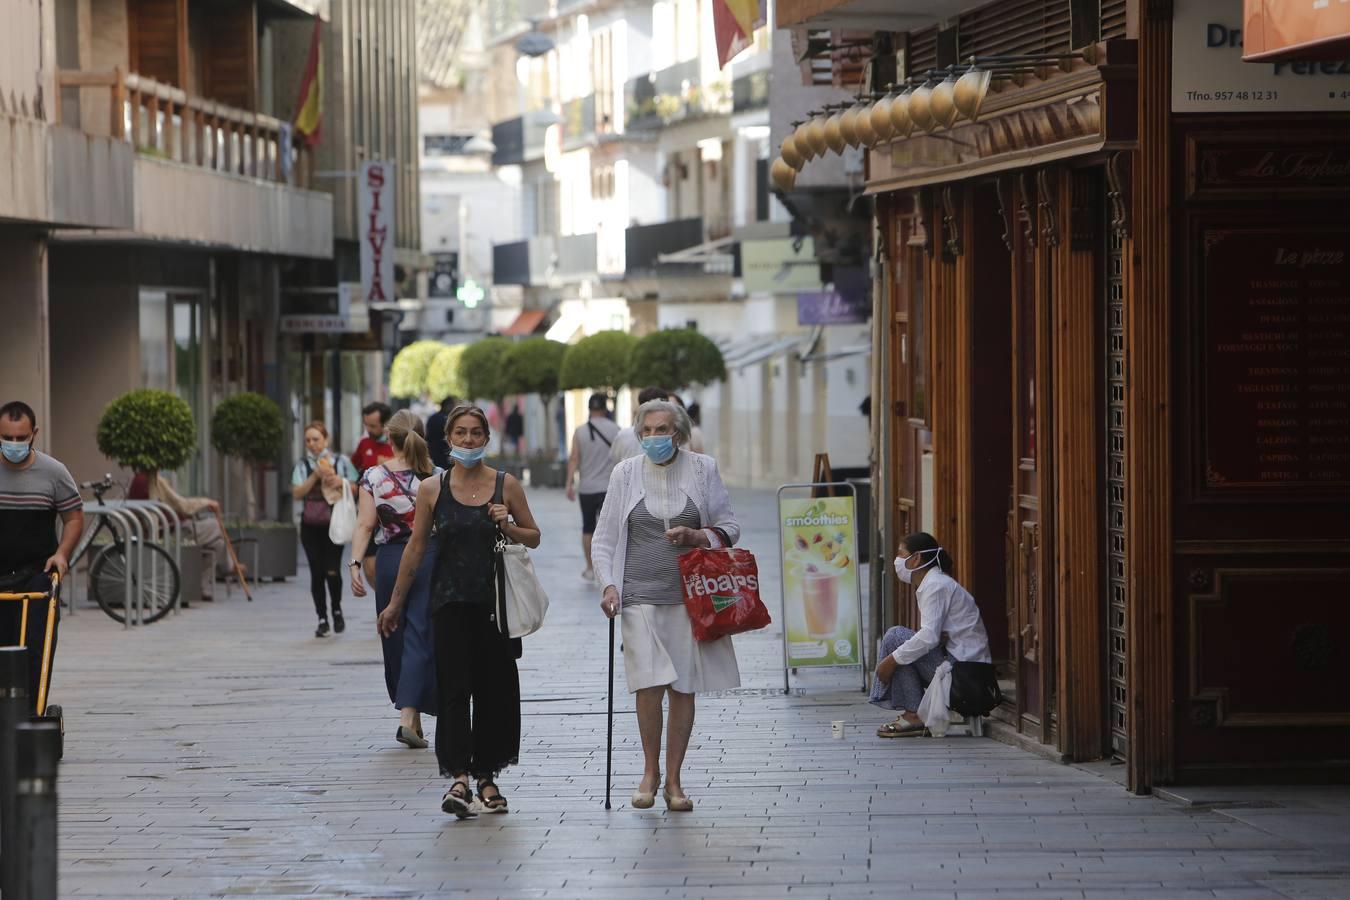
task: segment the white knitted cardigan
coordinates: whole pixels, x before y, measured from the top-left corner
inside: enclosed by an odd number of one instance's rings
[[[592,560],[597,580],[602,587],[614,586],[622,595],[630,513],[645,496],[643,470],[645,455],[621,461],[613,470],[592,543]],[[729,494],[712,457],[681,449],[677,460],[672,465],[680,488],[696,505],[703,528],[719,527],[724,530],[733,545],[738,541],[741,530],[732,510]],[[717,537],[710,535],[714,547],[719,545]]]

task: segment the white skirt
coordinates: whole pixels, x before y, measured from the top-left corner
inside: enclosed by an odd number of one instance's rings
[[[709,642],[696,641],[683,603],[668,605],[635,605],[622,607],[621,619],[624,661],[629,693],[645,688],[670,685],[677,692],[693,694],[731,689],[740,686],[739,670],[731,637]]]

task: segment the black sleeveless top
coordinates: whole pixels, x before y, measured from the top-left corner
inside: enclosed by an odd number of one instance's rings
[[[442,476],[441,488],[434,511],[434,528],[439,545],[431,583],[431,609],[433,613],[449,603],[468,603],[490,607],[495,603],[494,573],[497,530],[488,513],[488,503],[478,506],[466,506],[455,499],[449,483],[449,471]]]

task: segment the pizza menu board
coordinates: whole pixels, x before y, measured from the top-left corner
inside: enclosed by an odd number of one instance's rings
[[[1350,228],[1294,226],[1252,229],[1212,227],[1203,232],[1204,400],[1205,481],[1210,490],[1350,487]]]

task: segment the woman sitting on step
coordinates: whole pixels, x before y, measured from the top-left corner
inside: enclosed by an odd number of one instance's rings
[[[903,539],[894,562],[900,581],[914,585],[920,617],[919,631],[897,626],[885,633],[869,702],[901,713],[899,717],[877,730],[879,737],[891,738],[923,735],[925,728],[917,712],[925,690],[943,661],[992,663],[987,633],[974,598],[951,576],[953,561],[932,535],[920,531]]]

